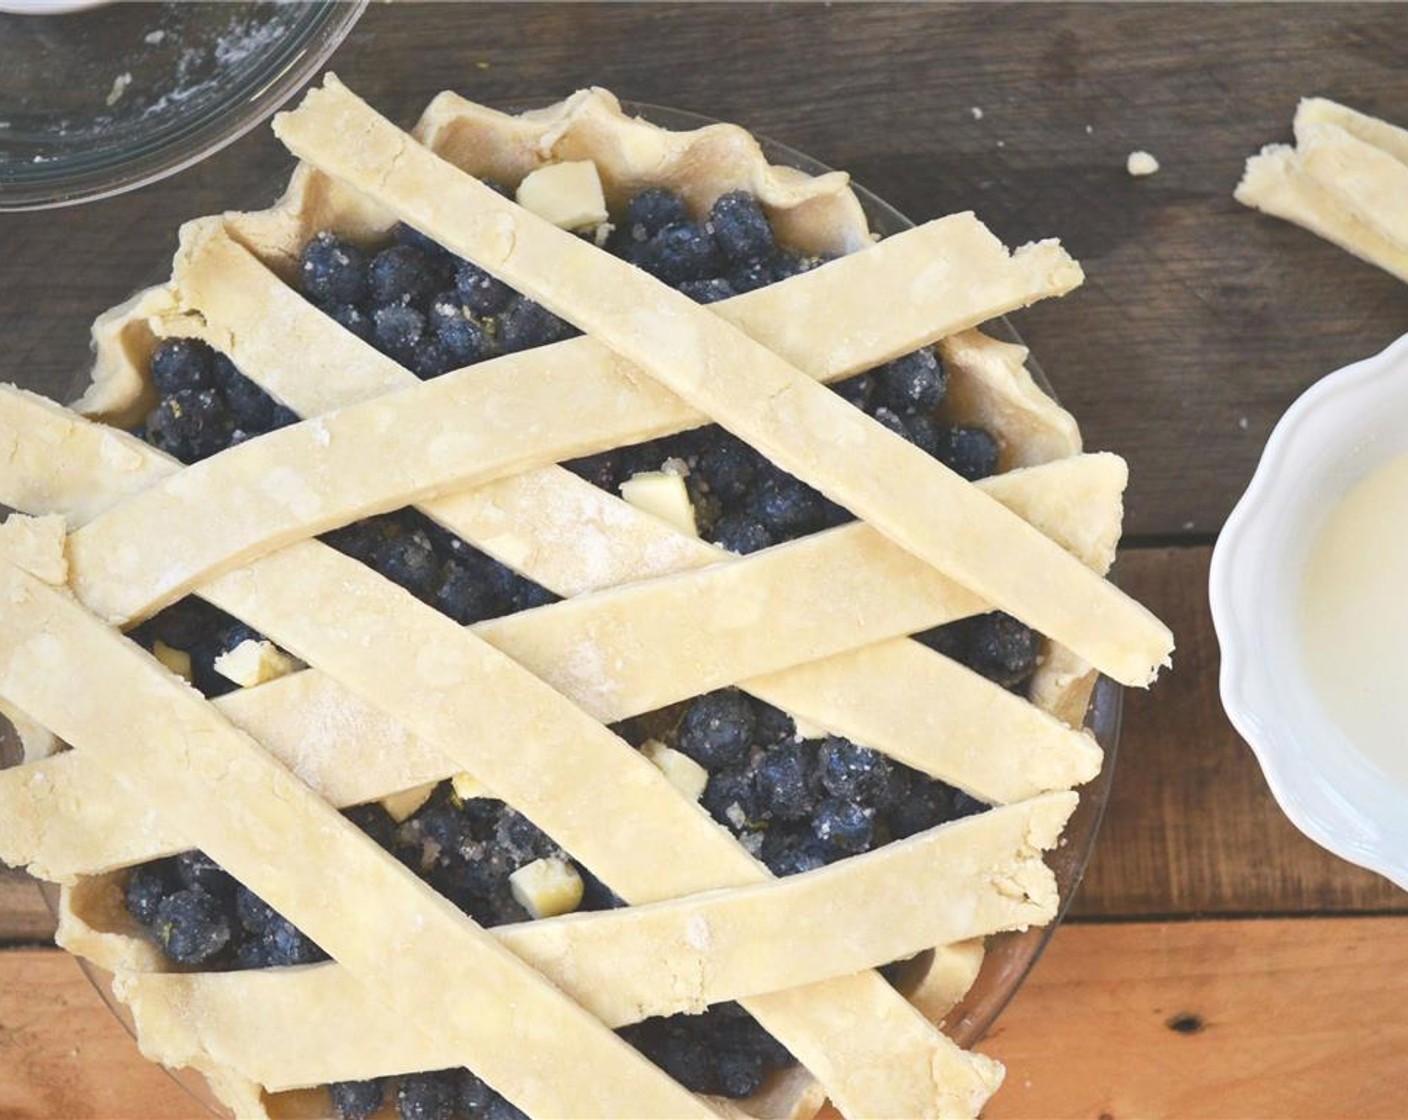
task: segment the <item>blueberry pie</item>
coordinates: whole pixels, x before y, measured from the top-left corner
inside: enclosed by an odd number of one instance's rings
[[[407,135],[331,78],[274,127],[302,163],[276,206],[186,224],[171,280],[99,318],[92,384],[73,410],[0,387],[0,501],[19,512],[0,528],[0,697],[27,756],[0,778],[0,857],[63,886],[60,943],[113,973],[149,1057],[202,1072],[239,1117],[812,1116],[828,1097],[847,1116],[975,1116],[1001,1081],[998,1063],[955,1046],[937,1026],[976,975],[986,935],[1049,922],[1058,902],[1043,860],[1102,758],[1082,723],[1096,673],[1144,687],[1171,653],[1168,630],[1103,578],[1119,537],[1125,466],[1115,455],[1082,454],[1076,425],[1026,374],[1024,350],[976,331],[981,322],[1077,286],[1081,270],[1054,241],[1008,251],[969,213],[875,240],[846,178],[768,165],[748,133],[728,125],[674,133],[626,116],[608,92],[586,90],[549,109],[510,117],[444,93]]]

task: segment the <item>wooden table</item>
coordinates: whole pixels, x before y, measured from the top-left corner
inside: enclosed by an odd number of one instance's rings
[[[1069,923],[984,1047],[1011,1068],[990,1117],[1401,1117],[1408,1050],[1408,896],[1315,848],[1283,819],[1217,701],[1218,656],[1204,593],[1211,544],[1278,416],[1299,392],[1328,371],[1375,352],[1408,327],[1408,288],[1300,231],[1241,209],[1230,197],[1244,158],[1266,142],[1286,138],[1297,97],[1321,93],[1408,122],[1408,45],[1401,8],[1344,6],[1200,7],[406,6],[373,6],[335,59],[341,76],[391,116],[408,122],[433,92],[450,86],[492,103],[560,93],[588,84],[741,122],[844,168],[916,219],[972,207],[1009,242],[1058,234],[1086,266],[1090,282],[1074,297],[1033,308],[1017,322],[1093,446],[1126,454],[1133,469],[1121,579],[1173,627],[1180,641],[1175,670],[1149,695],[1129,696],[1117,783],[1099,847]],[[199,166],[142,192],[70,211],[0,218],[0,293],[6,377],[60,393],[82,365],[88,319],[164,269],[180,219],[269,199],[290,161],[264,128]],[[0,1118],[193,1116],[193,1106],[168,1079],[144,1063],[71,962],[48,946],[50,920],[30,882],[0,870],[0,1025]],[[1135,181],[1124,172],[1126,153],[1142,147],[1162,161],[1159,175]]]

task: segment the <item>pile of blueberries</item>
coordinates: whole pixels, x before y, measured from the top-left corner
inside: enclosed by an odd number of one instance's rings
[[[635,745],[658,737],[693,758],[710,772],[703,805],[777,875],[807,871],[986,808],[962,792],[841,738],[802,740],[788,715],[734,689],[724,689],[614,728]],[[576,330],[546,309],[404,225],[375,253],[323,231],[307,243],[299,264],[300,290],[334,320],[423,378],[572,336]],[[705,537],[737,553],[749,553],[845,522],[851,515],[714,425],[564,464],[578,475],[611,492],[635,473],[681,463],[698,524]],[[461,798],[444,782],[421,809],[399,825],[380,805],[358,806],[346,814],[376,841],[485,927],[528,919],[508,890],[508,875],[531,860],[565,854],[526,818],[497,800]],[[192,852],[136,867],[126,882],[127,907],[174,963],[211,970],[306,964],[326,958],[317,945],[201,853]],[[703,304],[742,294],[825,263],[781,247],[757,199],[743,191],[721,196],[705,221],[692,222],[678,194],[651,188],[632,198],[606,247]],[[556,597],[410,509],[352,524],[323,538],[457,621],[468,624],[553,602]],[[168,340],[153,355],[150,378],[159,399],[137,434],[183,462],[194,462],[298,418],[198,340]],[[792,1056],[735,1003],[697,1015],[648,1020],[622,1030],[624,1037],[688,1088],[737,1098],[755,1093],[770,1072],[795,1063]],[[998,443],[983,429],[945,425],[938,416],[947,388],[946,370],[930,347],[834,386],[844,398],[968,479],[984,478],[997,468]],[[336,1111],[345,1120],[370,1117],[391,1093],[403,1120],[513,1119],[522,1113],[464,1069],[328,1086]],[[1039,637],[1011,617],[994,612],[915,636],[1007,688],[1023,688],[1035,667]],[[158,641],[191,655],[194,685],[211,698],[235,687],[213,668],[217,656],[260,634],[194,597],[161,612],[131,634],[150,649]],[[622,901],[579,864],[585,887],[583,911],[620,906]]]

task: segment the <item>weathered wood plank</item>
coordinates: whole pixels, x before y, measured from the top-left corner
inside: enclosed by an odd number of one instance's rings
[[[334,59],[337,72],[381,109],[406,122],[442,87],[500,105],[601,83],[626,96],[740,121],[849,171],[916,219],[973,207],[1007,239],[1060,235],[1087,267],[1090,282],[1079,294],[1021,315],[1020,325],[1095,446],[1120,450],[1133,461],[1129,530],[1140,535],[1215,531],[1248,478],[1265,435],[1291,398],[1320,375],[1380,348],[1403,330],[1408,289],[1300,230],[1240,208],[1230,197],[1244,159],[1266,142],[1287,137],[1296,98],[1315,92],[1408,123],[1408,42],[1394,6],[862,6],[534,5],[486,10],[464,5],[373,6]],[[160,185],[64,212],[0,216],[0,320],[5,326],[4,378],[62,392],[84,363],[87,321],[141,283],[163,278],[180,220],[270,200],[289,161],[264,127],[217,156]],[[1123,162],[1136,147],[1154,151],[1164,167],[1153,179],[1131,180]]]
[[[1184,1120],[1242,1118],[1397,1118],[1403,1116],[1408,1022],[1402,1011],[1402,978],[1408,966],[1408,917],[1066,926],[982,1048],[1008,1065],[1007,1082],[984,1114],[991,1120],[1111,1117]]]
[[[1172,626],[1178,643],[1173,668],[1149,693],[1126,692],[1124,732],[1110,805],[1090,868],[1075,904],[1078,915],[1109,917],[1203,914],[1275,914],[1408,910],[1408,896],[1380,877],[1331,856],[1295,830],[1273,800],[1253,754],[1229,724],[1218,697],[1219,655],[1205,592],[1210,548],[1133,550],[1121,556],[1119,577],[1126,588]]]

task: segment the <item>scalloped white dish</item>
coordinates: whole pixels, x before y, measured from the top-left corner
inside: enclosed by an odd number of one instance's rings
[[[1328,712],[1306,667],[1300,621],[1302,584],[1312,549],[1327,518],[1357,483],[1408,448],[1408,335],[1377,355],[1353,364],[1319,381],[1293,404],[1275,428],[1248,489],[1231,514],[1214,550],[1210,580],[1212,614],[1222,653],[1220,685],[1223,704],[1235,727],[1254,749],[1273,794],[1292,822],[1313,841],[1340,857],[1370,869],[1408,890],[1408,789],[1361,751]]]

